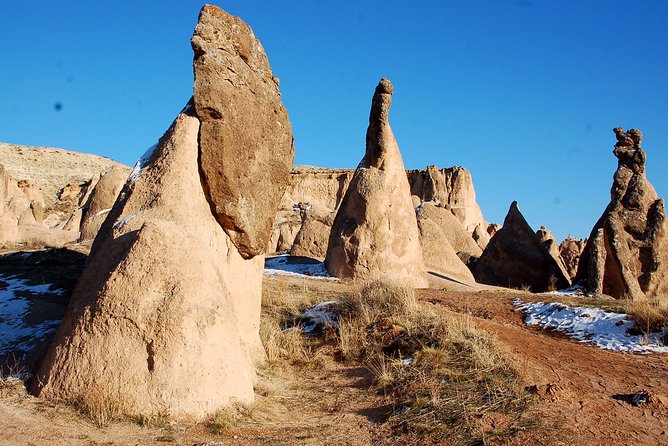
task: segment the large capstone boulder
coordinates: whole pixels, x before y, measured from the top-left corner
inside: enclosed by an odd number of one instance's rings
[[[522,215],[518,207],[517,202],[513,202],[501,228],[492,238],[476,264],[474,271],[474,276],[477,282],[493,285],[515,288],[526,288],[536,292],[567,287],[570,282],[555,259],[548,252]]]
[[[610,202],[593,229],[581,257],[576,280],[586,280],[590,290],[595,293],[601,293],[620,298],[642,299],[668,295],[668,238],[664,203],[646,177],[645,170],[646,154],[641,147],[642,133],[635,128],[626,132],[621,128],[614,128],[617,140],[613,153],[618,159],[618,166],[614,175]]]
[[[294,152],[291,125],[278,88],[278,78],[274,76],[263,48],[249,26],[241,20],[214,6],[206,5],[202,9],[191,43],[195,53],[194,68],[194,100],[196,112],[201,122],[199,137],[203,184],[215,215],[244,258],[248,258],[265,253],[278,207],[289,180]],[[267,189],[267,183],[276,186]]]
[[[384,78],[377,86],[373,97],[366,139],[366,153],[355,172],[335,217],[329,240],[326,258],[326,266],[331,275],[341,278],[366,280],[382,278],[395,281],[405,286],[422,287],[428,285],[410,189],[399,148],[389,125],[388,116],[392,98],[393,87],[389,80]]]

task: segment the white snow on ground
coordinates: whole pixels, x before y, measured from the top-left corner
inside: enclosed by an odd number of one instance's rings
[[[553,329],[584,343],[590,343],[604,349],[627,352],[646,353],[668,353],[668,347],[661,344],[660,340],[665,333],[653,333],[649,340],[643,335],[629,335],[628,330],[634,328],[635,324],[626,314],[607,312],[599,308],[577,307],[572,307],[559,303],[524,303],[517,297],[514,302],[516,311],[522,311],[526,314],[524,320],[527,325],[537,325],[543,328]]]
[[[10,276],[6,277],[0,274],[0,354],[8,354],[19,350],[26,352],[32,350],[38,342],[50,333],[55,332],[61,321],[57,320],[47,320],[35,325],[30,325],[24,321],[29,312],[30,304],[29,299],[16,293],[21,292],[28,292],[34,295],[51,294],[61,294],[65,291],[58,289],[52,290],[50,284],[40,285],[29,285],[28,281]]]
[[[309,335],[316,334],[330,327],[337,328],[338,326],[338,322],[336,314],[334,311],[334,306],[338,301],[327,301],[318,304],[306,310],[303,315],[304,321],[302,327],[303,333]]]
[[[569,287],[561,290],[542,293],[540,294],[555,295],[562,296],[583,297],[588,297],[587,289],[580,285],[576,284]]]
[[[104,209],[98,212],[94,215],[88,218],[88,220],[91,220],[99,216],[107,213],[111,211],[111,208],[107,208],[109,209]]]
[[[325,267],[323,262],[307,263],[288,263],[289,256],[284,255],[266,259],[265,262],[264,275],[266,276],[283,275],[297,277],[304,277],[325,280],[337,281],[338,279],[329,275]]]

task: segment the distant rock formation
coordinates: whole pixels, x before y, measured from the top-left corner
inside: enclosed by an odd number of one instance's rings
[[[299,207],[302,224],[296,236],[291,249],[291,255],[298,256],[305,256],[323,260],[326,255],[328,242],[331,229],[336,213],[326,208],[320,208],[309,203],[299,203]]]
[[[563,240],[559,247],[559,255],[562,260],[571,280],[574,281],[577,274],[578,265],[587,240],[578,239],[570,236]]]
[[[377,86],[373,97],[366,139],[366,153],[355,172],[336,215],[329,240],[325,263],[330,274],[339,278],[358,279],[376,279],[382,277],[398,282],[405,286],[422,287],[427,286],[427,282],[414,209],[412,203],[410,190],[400,152],[388,121],[388,116],[394,88],[388,79],[383,78]]]
[[[95,185],[88,199],[83,207],[83,212],[81,218],[79,241],[93,240],[116,200],[128,177],[128,173],[124,166],[117,165],[112,167],[102,174],[99,180]]]
[[[586,279],[589,289],[596,293],[603,293],[619,298],[645,299],[668,295],[668,238],[664,201],[658,198],[656,191],[646,178],[645,171],[646,154],[641,147],[642,133],[635,128],[626,132],[621,128],[614,128],[617,140],[613,153],[619,159],[611,190],[611,201],[594,227],[582,254],[577,276],[578,280]]]
[[[471,174],[467,169],[457,166],[442,169],[432,165],[423,170],[412,170],[407,172],[411,189],[411,194],[420,197],[422,201],[430,201],[440,207],[449,209],[460,221],[470,235],[477,226],[484,223],[482,212],[477,202]]]
[[[425,225],[425,219],[431,220],[440,230],[444,237],[448,240],[448,244],[454,251],[463,264],[468,264],[471,260],[476,261],[482,253],[481,249],[469,233],[465,229],[461,222],[452,214],[450,210],[445,208],[436,206],[433,202],[423,202],[417,209],[418,224],[422,221],[422,231],[432,225]],[[464,274],[465,278],[469,279],[468,274]],[[433,247],[438,251],[440,246]],[[425,262],[428,258],[425,254]],[[423,249],[424,252],[424,243],[422,243]]]
[[[195,54],[194,67],[195,78],[194,89],[195,109],[201,122],[200,139],[202,161],[201,166],[205,190],[214,206],[215,215],[244,258],[248,258],[265,253],[280,200],[289,182],[294,150],[291,127],[286,110],[281,103],[277,77],[273,76],[266,54],[250,28],[241,20],[230,16],[215,7],[202,10],[207,22],[201,21],[191,40]],[[278,187],[265,189],[264,184],[273,184]],[[225,57],[232,53],[236,57]]]
[[[560,268],[564,276],[570,281],[571,277],[560,255],[559,249],[559,245],[556,239],[553,235],[551,231],[544,226],[541,226],[537,232],[536,230],[536,235],[542,244],[545,249],[555,261]]]
[[[442,213],[450,213],[446,209],[438,208],[432,203],[424,203],[417,212],[417,219],[421,246],[426,267],[430,270],[467,282],[475,282],[474,278],[471,272],[451,242],[452,239],[460,239],[456,234],[465,233],[464,229],[456,218],[450,214],[456,225],[461,227],[453,229],[450,225],[452,221],[447,218],[443,218]],[[472,244],[477,248],[473,240],[469,237]],[[482,253],[479,251],[476,259]]]
[[[162,414],[200,419],[236,402],[249,403],[254,399],[255,360],[263,356],[259,332],[263,254],[246,260],[219,221],[233,221],[239,206],[231,206],[232,219],[213,214],[225,208],[226,197],[204,189],[202,174],[211,170],[209,150],[217,152],[215,137],[201,139],[200,118],[192,99],[154,149],[143,158],[127,182],[96,237],[88,262],[73,294],[70,307],[35,378],[33,392],[46,397],[85,403],[88,397],[113,401],[125,415],[153,417]],[[243,126],[252,127],[264,109],[275,110],[276,94],[263,94],[262,85],[275,89],[269,69],[264,55],[246,52],[262,50],[246,23],[208,4],[201,9],[193,45],[197,62],[205,46],[219,52],[208,61],[210,71],[224,70],[243,59],[250,65],[232,78],[241,90],[246,85],[256,85],[258,98],[250,103],[238,95],[216,95],[230,107],[245,111],[226,125],[238,127],[225,132],[226,136],[243,134]],[[239,172],[252,172],[253,168],[240,165],[271,158],[266,152],[282,153],[285,159],[276,161],[276,165],[292,164],[291,139],[274,136],[289,130],[289,124],[262,135],[269,141],[281,141],[290,147],[268,147],[258,142],[260,135],[249,131],[247,139],[239,139],[239,151],[248,155],[235,161]],[[276,208],[285,184],[279,173],[275,181],[264,179],[243,194],[244,206]],[[270,228],[257,218],[243,223],[244,232],[232,233],[246,252],[268,237]],[[196,70],[196,78],[203,84],[208,73]],[[220,50],[201,40],[211,39],[220,43]],[[267,197],[275,197],[276,203],[267,201]],[[247,226],[254,221],[259,227]]]
[[[536,292],[567,287],[570,283],[555,259],[549,254],[535,233],[527,223],[517,206],[517,202],[513,202],[501,228],[491,239],[487,247],[483,252],[475,267],[474,276],[477,282],[493,285],[515,288],[527,287]]]
[[[0,154],[5,172],[20,189],[24,198],[19,199],[15,194],[11,213],[4,214],[3,235],[0,234],[0,243],[8,247],[19,248],[29,245],[33,247],[59,247],[79,239],[82,210],[101,173],[111,168],[124,171],[126,176],[131,171],[128,167],[103,157],[52,148],[23,146],[0,143]],[[34,219],[26,219],[27,213],[20,219],[15,213],[25,200],[30,201]],[[11,237],[7,236],[7,224],[8,220],[15,220],[16,228]]]

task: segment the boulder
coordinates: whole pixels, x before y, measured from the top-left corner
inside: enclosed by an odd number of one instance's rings
[[[107,216],[124,185],[128,177],[128,171],[122,166],[118,166],[114,165],[107,171],[103,173],[93,189],[88,200],[85,204],[81,218],[79,241],[90,240],[94,239],[102,223]]]
[[[287,112],[281,102],[277,76],[273,76],[266,54],[249,26],[241,20],[214,6],[204,5],[191,42],[195,54],[194,67],[194,105],[201,124],[199,139],[203,187],[213,207],[213,212],[244,258],[248,258],[265,253],[274,220],[283,194],[289,182],[294,152],[292,132]]]
[[[356,170],[338,210],[332,226],[325,262],[330,274],[340,278],[365,280],[383,278],[393,280],[405,286],[420,287],[427,286],[425,267],[420,246],[418,229],[409,186],[400,152],[388,121],[388,116],[394,88],[388,79],[383,78],[377,86],[373,97],[366,139],[366,153]]]
[[[614,128],[617,140],[613,152],[618,159],[618,166],[614,175],[610,202],[593,229],[581,257],[576,280],[586,280],[590,291],[598,294],[603,293],[618,298],[651,299],[668,294],[668,237],[664,203],[646,177],[645,170],[646,154],[641,147],[642,133],[635,128],[626,132],[621,128]]]
[[[559,255],[571,279],[575,279],[580,258],[585,245],[587,241],[569,236],[563,240],[559,247]]]
[[[477,282],[493,285],[515,288],[528,288],[535,292],[567,287],[570,283],[569,279],[564,275],[561,268],[555,260],[547,251],[539,239],[524,218],[517,206],[517,202],[513,202],[501,228],[492,238],[475,266],[474,275]]]
[[[246,260],[213,211],[223,209],[220,197],[207,193],[202,176],[205,151],[214,150],[213,140],[201,141],[200,119],[192,99],[156,146],[138,162],[95,239],[87,264],[75,289],[66,315],[33,381],[32,391],[41,396],[84,404],[106,401],[125,415],[147,417],[165,415],[201,419],[237,402],[248,404],[254,400],[255,362],[264,356],[259,334],[263,255]],[[197,28],[209,27],[208,32],[248,41],[249,28],[238,19],[205,5]],[[281,180],[257,185],[252,189],[257,195],[282,196]],[[260,150],[274,150],[257,143],[255,134],[243,149],[249,153],[246,162],[252,164],[254,159],[267,159],[267,155],[251,153]],[[244,197],[250,209],[265,204],[264,196],[257,199],[247,193]],[[251,232],[259,240],[268,238],[270,228],[265,226],[265,234],[255,227]],[[224,65],[227,57],[237,60],[234,52],[208,62]],[[247,117],[228,125],[243,125],[252,119]],[[272,97],[266,97],[267,107],[273,106]],[[235,49],[228,41],[223,48]],[[267,74],[255,71],[253,77]],[[243,133],[241,128],[229,134]],[[266,139],[277,140],[270,133]],[[213,13],[219,19],[210,21]]]

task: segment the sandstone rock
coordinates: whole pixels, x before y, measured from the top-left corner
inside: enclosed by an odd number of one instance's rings
[[[536,230],[536,235],[541,243],[545,249],[555,261],[561,269],[562,273],[570,282],[571,278],[570,274],[566,268],[564,263],[560,256],[559,250],[559,246],[557,241],[549,229],[542,225],[537,232]]]
[[[620,128],[614,128],[617,139],[613,153],[618,159],[618,167],[614,175],[610,202],[593,229],[581,257],[576,280],[587,279],[588,288],[595,293],[603,293],[619,298],[627,297],[635,299],[654,298],[668,293],[668,238],[664,203],[647,179],[645,173],[646,154],[641,147],[642,133],[634,128],[626,132]]]
[[[236,402],[249,403],[254,399],[254,361],[264,355],[259,334],[263,255],[245,259],[214,213],[222,209],[219,195],[211,195],[203,183],[203,166],[217,149],[211,136],[203,142],[198,111],[192,99],[156,146],[142,158],[129,178],[95,239],[86,267],[74,291],[68,311],[34,380],[33,391],[42,396],[85,403],[88,398],[113,402],[126,415],[149,417],[164,415],[200,419]],[[211,6],[204,6],[195,35],[227,36],[218,43],[231,51],[236,44],[251,43],[255,52],[262,49],[243,22]],[[249,152],[244,159],[233,159],[240,172],[253,172],[244,165],[271,158],[267,154],[253,152],[275,150],[260,143],[260,138],[276,142],[283,129],[265,128],[266,134],[249,133],[243,147]],[[267,196],[278,197],[284,194],[275,181],[260,182],[243,195],[244,206],[253,209],[266,205]],[[250,245],[263,236],[262,230],[247,226]],[[228,126],[247,126],[253,118],[237,116]],[[203,63],[201,46],[195,38],[196,66]],[[225,66],[227,57],[236,62],[237,53],[231,52],[215,61]],[[265,102],[257,100],[255,106],[274,105],[270,96]],[[224,134],[235,135],[243,133],[243,128],[234,128]],[[244,225],[255,222],[262,227],[263,221],[247,220]],[[282,164],[291,164],[291,158],[282,160]],[[218,109],[220,104],[212,102],[210,107]],[[245,109],[244,114],[253,114],[253,109]]]
[[[128,173],[126,169],[121,166],[112,166],[109,170],[104,173],[96,184],[92,191],[88,200],[85,204],[81,219],[79,241],[90,240],[94,239],[102,223],[107,216],[124,185],[128,177]]]
[[[38,372],[34,390],[41,396],[69,400],[101,397],[119,403],[126,414],[150,416],[167,413],[171,415],[203,417],[236,399],[247,402],[252,401],[254,372],[250,350],[258,348],[259,301],[261,293],[262,257],[244,261],[213,215],[201,185],[197,160],[199,122],[190,109],[180,114],[135,182],[129,181],[102,227],[93,247],[86,267],[73,294],[69,309]]]
[[[422,201],[431,201],[440,207],[447,207],[460,221],[469,234],[473,232],[476,226],[484,223],[482,212],[476,201],[476,197],[471,174],[467,169],[457,166],[442,169],[432,165],[423,170],[412,170],[407,172],[412,194],[420,197]]]
[[[336,277],[354,279],[377,279],[381,277],[399,282],[406,286],[420,287],[427,286],[425,270],[419,239],[419,235],[409,186],[400,152],[388,121],[388,115],[394,88],[388,79],[381,79],[374,93],[366,138],[366,153],[355,172],[335,218],[329,240],[325,264],[330,274]]]
[[[472,235],[473,239],[481,250],[484,250],[488,244],[491,238],[490,234],[487,231],[487,224],[478,224],[474,229]]]
[[[577,273],[578,264],[583,250],[587,240],[577,239],[570,236],[563,240],[559,247],[559,255],[562,260],[570,278],[574,279]]]
[[[301,226],[294,240],[291,250],[291,255],[298,256],[304,256],[324,260],[326,255],[328,242],[331,229],[335,215],[335,212],[325,208],[320,208],[309,203],[300,203],[299,206],[302,222]]]
[[[533,292],[567,287],[571,282],[564,275],[560,267],[544,247],[519,210],[516,202],[513,202],[501,228],[492,238],[477,263],[474,272],[474,276],[477,282],[493,285],[516,288],[529,287]]]
[[[418,208],[417,215],[418,221],[428,219],[432,220],[440,229],[444,236],[448,239],[449,243],[459,257],[463,262],[471,258],[478,259],[483,252],[482,251],[470,234],[464,228],[459,219],[452,214],[449,209],[436,206],[433,202],[425,202]]]
[[[281,102],[277,78],[273,75],[262,46],[246,23],[214,6],[206,5],[201,10],[198,24],[191,41],[195,53],[194,70],[194,103],[201,125],[199,138],[202,176],[205,190],[217,218],[244,258],[249,258],[265,252],[282,195],[288,183],[294,152],[292,133],[287,113]]]
[[[450,242],[449,238],[445,233],[445,228],[439,224],[437,220],[428,217],[429,212],[423,212],[425,205],[434,205],[430,203],[424,203],[417,215],[417,219],[420,238],[420,242],[426,267],[430,270],[464,281],[471,282],[475,281],[471,272],[458,255],[455,249]],[[446,209],[434,208],[445,212],[449,212]],[[460,231],[465,231],[462,227]]]

